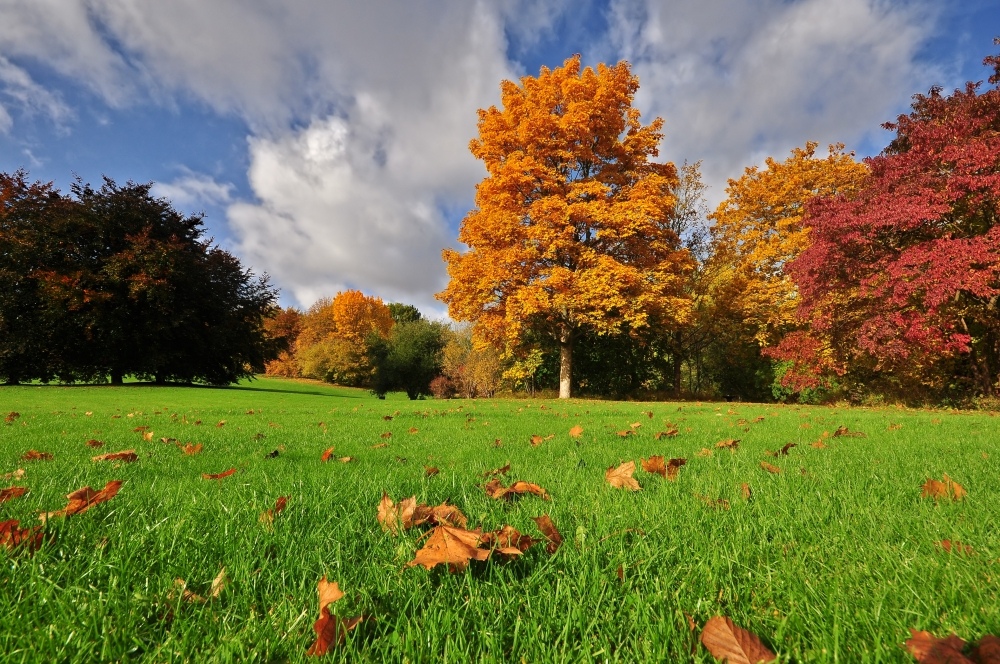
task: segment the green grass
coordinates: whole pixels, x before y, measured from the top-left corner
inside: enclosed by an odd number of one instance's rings
[[[24,467],[23,480],[1,480],[0,486],[28,486],[28,495],[0,504],[0,518],[36,524],[38,511],[62,508],[67,492],[124,479],[119,496],[81,515],[49,521],[50,541],[32,556],[0,550],[0,661],[303,661],[317,614],[316,581],[325,574],[347,593],[332,609],[337,615],[371,615],[330,658],[334,661],[451,662],[713,661],[687,626],[721,613],[761,636],[786,662],[912,662],[902,646],[910,627],[972,639],[1000,631],[1000,473],[1000,420],[985,414],[737,404],[503,400],[410,402],[400,395],[380,402],[365,392],[278,380],[260,380],[231,389],[130,387],[0,387],[0,415],[17,410],[22,417],[0,428],[0,475]],[[395,538],[381,531],[374,515],[383,490],[396,500],[412,495],[433,505],[447,499],[488,530],[508,523],[529,534],[538,534],[531,517],[549,513],[566,541],[553,557],[538,545],[515,563],[475,563],[463,574],[403,567],[419,546],[417,531]],[[606,467],[653,454],[689,459],[674,483],[637,470],[642,492],[616,490],[603,481]],[[492,501],[480,490],[481,472],[511,461],[511,480],[534,481],[549,490],[551,502],[530,495],[510,504]],[[200,606],[169,597],[176,577],[203,595],[223,565],[231,580],[219,599]],[[937,503],[920,497],[920,484],[945,472],[969,491],[965,501]],[[92,463],[91,455],[133,448],[141,455],[133,464]],[[829,438],[825,450],[807,445],[841,425],[869,434],[866,438]],[[270,530],[258,518],[282,494],[290,499]],[[203,454],[187,457],[161,436],[204,444]],[[946,538],[973,546],[975,554],[946,553],[934,543]],[[320,463],[321,452],[331,446],[354,463]],[[18,460],[29,448],[54,453],[53,462]],[[680,428],[679,436],[658,441],[652,436],[669,421]],[[729,511],[705,506],[697,494],[730,500]],[[735,453],[713,449],[717,440],[742,438]],[[787,442],[799,443],[786,458],[764,456]],[[219,482],[200,477],[232,467],[240,472]],[[614,433],[642,422],[637,434],[623,440]],[[762,459],[782,467],[780,476],[762,471]],[[385,431],[393,432],[387,448],[373,449]],[[566,433],[576,423],[586,430],[578,441]],[[425,479],[424,464],[440,467],[440,475]],[[106,441],[99,451],[84,445],[90,437]],[[531,448],[530,435],[555,436]],[[740,495],[743,481],[754,491],[749,502]],[[149,425],[152,442],[132,429]]]

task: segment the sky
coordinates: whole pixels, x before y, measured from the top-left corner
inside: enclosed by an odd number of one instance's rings
[[[499,83],[558,66],[578,52],[586,66],[628,60],[641,81],[635,102],[646,122],[658,116],[666,120],[660,158],[677,163],[701,160],[711,207],[724,198],[726,182],[771,155],[780,159],[805,142],[843,143],[860,157],[877,154],[891,137],[880,125],[907,111],[912,95],[940,85],[947,90],[989,77],[981,59],[999,49],[991,42],[1000,32],[1000,0],[365,0],[0,0],[0,171],[24,170],[67,191],[75,178],[99,185],[104,175],[117,181],[156,182],[154,191],[185,213],[204,213],[208,234],[257,273],[268,273],[284,304],[303,307],[349,287],[392,301],[414,304],[430,317],[444,316],[444,306],[433,297],[448,282],[440,250],[458,246],[456,232],[486,171],[467,149],[476,132],[477,110],[499,103]]]

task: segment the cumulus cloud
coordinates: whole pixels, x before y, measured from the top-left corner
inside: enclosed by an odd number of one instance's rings
[[[221,183],[208,175],[194,172],[188,169],[183,169],[183,175],[171,181],[155,183],[152,191],[154,195],[169,199],[175,207],[191,210],[212,206],[227,205],[233,201],[233,192],[235,188],[232,183]]]
[[[849,149],[877,134],[881,123],[896,116],[913,92],[927,88],[936,73],[915,64],[915,55],[934,27],[933,15],[927,4],[915,3],[889,3],[878,0],[802,0],[793,3],[782,0],[706,0],[696,3],[676,3],[659,0],[614,0],[610,13],[610,42],[618,55],[631,61],[642,82],[637,102],[648,116],[659,115],[666,119],[665,155],[675,159],[704,159],[704,173],[713,186],[712,199],[721,200],[726,178],[738,176],[744,166],[762,162],[767,155],[782,157],[793,147],[814,139],[822,144],[846,142]]]
[[[60,126],[70,118],[72,113],[59,97],[34,81],[24,69],[15,65],[0,54],[0,90],[5,98],[26,113],[41,113]],[[0,133],[6,133],[13,125],[13,119],[4,106],[0,104]]]

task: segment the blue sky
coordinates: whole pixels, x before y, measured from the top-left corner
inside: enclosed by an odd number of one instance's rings
[[[648,120],[657,114],[666,120],[662,157],[676,162],[701,159],[712,204],[723,198],[726,179],[771,155],[779,157],[808,140],[844,143],[860,155],[876,154],[889,139],[879,125],[907,109],[911,95],[938,84],[947,88],[987,77],[981,62],[1000,30],[1000,0],[681,0],[536,1],[404,0],[357,3],[318,0],[0,0],[0,171],[26,170],[67,190],[75,175],[98,184],[103,173],[117,180],[151,181],[184,212],[204,211],[210,234],[255,270],[270,273],[286,304],[304,305],[349,286],[391,300],[415,303],[430,315],[442,315],[432,295],[446,283],[439,250],[452,245],[483,169],[466,151],[475,130],[476,109],[497,103],[500,80],[530,74],[580,52],[587,65],[629,59],[642,85],[636,102]]]

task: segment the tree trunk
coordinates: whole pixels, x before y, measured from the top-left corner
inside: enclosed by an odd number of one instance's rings
[[[682,367],[681,358],[675,355],[672,362],[673,376],[673,392],[675,397],[679,398],[681,394],[682,384]]]
[[[571,395],[572,355],[572,335],[567,331],[560,334],[560,371],[559,394],[559,399],[569,399]]]
[[[165,385],[166,381],[164,375],[161,373],[156,373],[154,376],[154,383],[157,385]]]
[[[111,385],[123,385],[123,371],[116,369],[112,369],[111,374]]]

